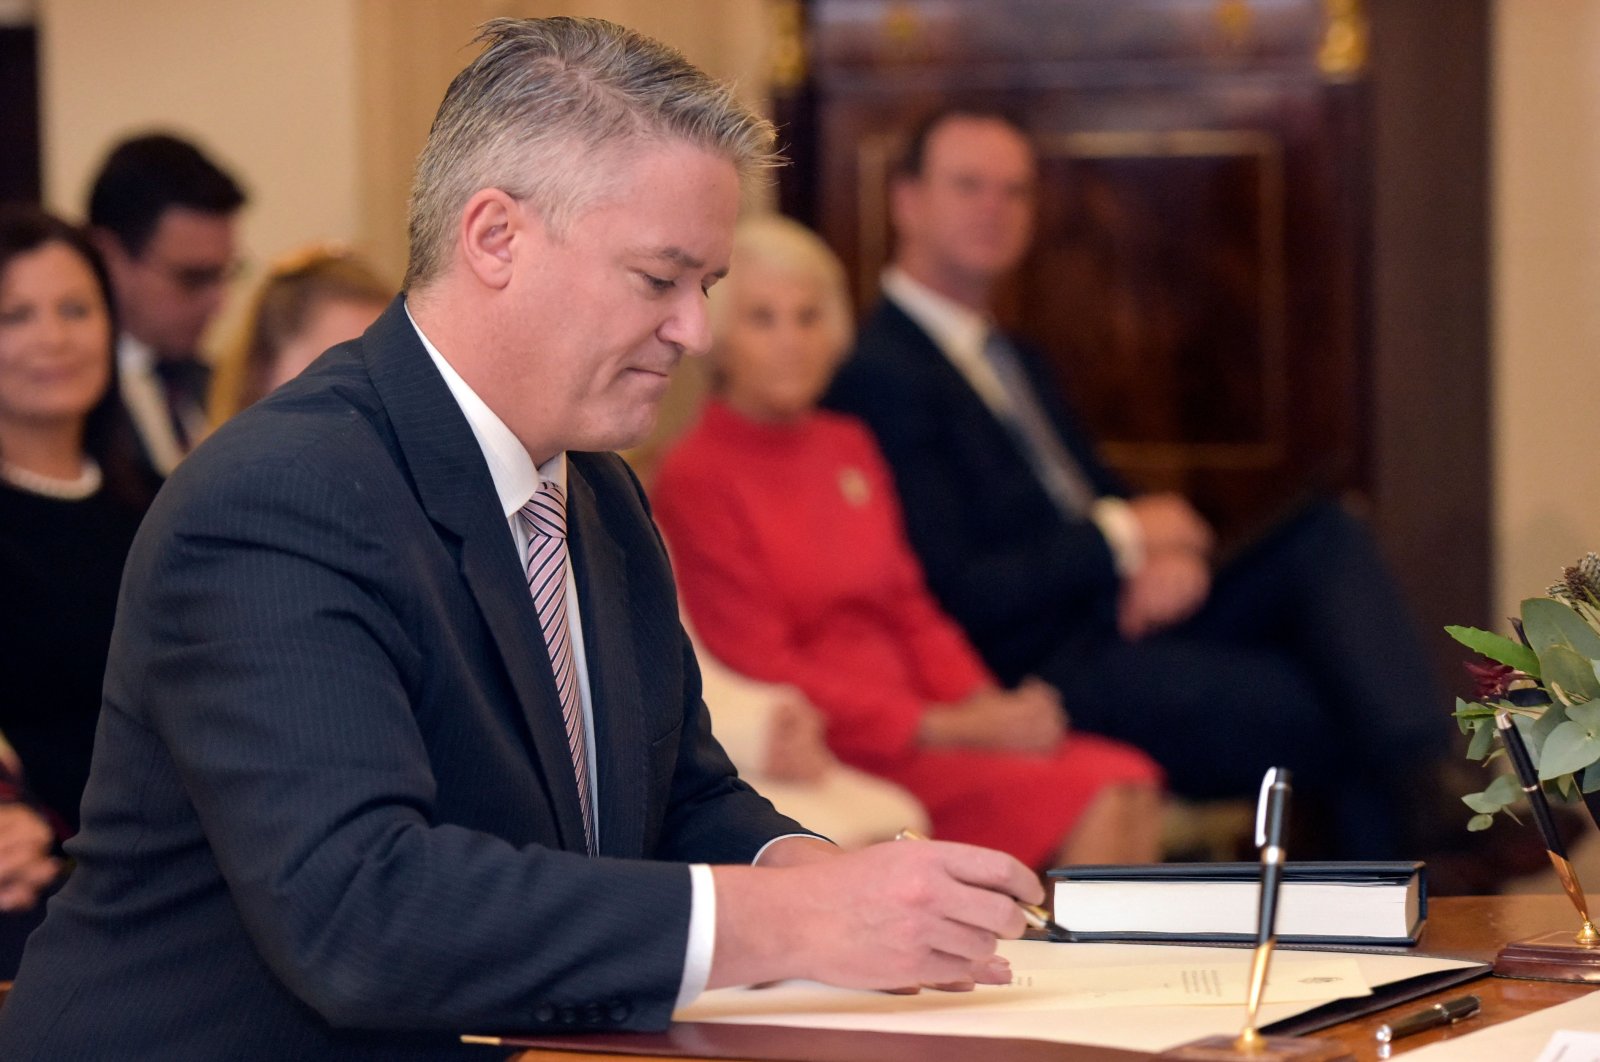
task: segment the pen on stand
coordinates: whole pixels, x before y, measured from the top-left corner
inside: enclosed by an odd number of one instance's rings
[[[1563,888],[1582,919],[1582,926],[1576,943],[1588,945],[1600,944],[1600,936],[1590,918],[1583,889],[1567,856],[1564,843],[1556,826],[1529,752],[1507,708],[1498,708],[1495,714],[1495,722],[1502,742],[1512,763],[1519,782],[1526,795],[1536,823]]]
[[[1027,924],[1031,927],[1047,934],[1052,940],[1068,942],[1073,941],[1073,935],[1051,919],[1049,911],[1042,906],[1028,903],[1019,899],[1012,900],[1022,913]],[[898,832],[895,840],[907,840],[924,841],[929,839],[915,829],[907,828]]]
[[[1479,1011],[1481,1001],[1476,995],[1467,995],[1458,998],[1442,1002],[1402,1018],[1392,1023],[1379,1026],[1374,1035],[1378,1043],[1384,1044],[1434,1028],[1450,1025],[1476,1015]]]
[[[1290,794],[1289,770],[1279,767],[1269,769],[1263,780],[1258,800],[1255,836],[1262,864],[1262,879],[1259,904],[1257,942],[1252,958],[1247,1000],[1246,1024],[1235,1043],[1240,1051],[1250,1052],[1259,1048],[1263,1040],[1257,1029],[1257,1019],[1274,942],[1275,918],[1285,859],[1284,837],[1288,798]]]

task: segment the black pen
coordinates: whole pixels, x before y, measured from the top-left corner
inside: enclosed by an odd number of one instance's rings
[[[1284,838],[1288,799],[1290,794],[1289,772],[1285,767],[1269,768],[1263,780],[1258,800],[1255,837],[1262,864],[1262,878],[1259,903],[1257,941],[1252,960],[1248,990],[1246,1023],[1235,1043],[1240,1051],[1259,1050],[1262,1039],[1256,1025],[1274,941],[1276,912],[1285,859]]]
[[[1588,945],[1600,944],[1600,932],[1596,931],[1588,913],[1584,891],[1570,862],[1529,752],[1507,708],[1497,708],[1495,714],[1496,726],[1522,788],[1526,795],[1549,856],[1564,890],[1582,918],[1582,928],[1577,937],[1577,943]]]
[[[1380,1025],[1374,1035],[1379,1044],[1388,1044],[1395,1040],[1431,1029],[1452,1024],[1474,1016],[1479,1012],[1481,1001],[1476,995],[1468,995],[1439,1003],[1400,1019],[1391,1024]]]

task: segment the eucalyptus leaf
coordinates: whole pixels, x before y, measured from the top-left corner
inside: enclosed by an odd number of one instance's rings
[[[1600,634],[1581,616],[1569,606],[1549,598],[1534,598],[1523,601],[1521,612],[1524,630],[1531,646],[1543,662],[1547,650],[1554,645],[1564,645],[1586,659],[1600,659]]]
[[[1515,803],[1522,795],[1522,790],[1516,778],[1512,775],[1504,773],[1496,776],[1484,790],[1484,796],[1502,807]]]
[[[1554,779],[1554,784],[1560,797],[1565,801],[1571,802],[1575,795],[1575,789],[1572,774],[1563,774]]]
[[[1506,805],[1502,802],[1491,799],[1486,792],[1467,794],[1461,797],[1463,803],[1475,812],[1482,814],[1492,814],[1503,809]]]
[[[1486,719],[1472,721],[1472,734],[1467,752],[1467,758],[1474,760],[1482,760],[1494,748],[1495,728],[1492,722]]]
[[[1581,791],[1585,794],[1600,791],[1600,764],[1594,764],[1585,770],[1582,777]]]
[[[1550,734],[1559,726],[1569,721],[1566,708],[1559,704],[1550,704],[1537,719],[1530,720],[1525,716],[1515,717],[1536,769],[1540,768],[1543,761],[1543,748]]]
[[[1569,719],[1555,728],[1544,741],[1538,767],[1540,780],[1549,780],[1584,769],[1600,758],[1600,733]]]
[[[1480,832],[1489,828],[1493,825],[1494,819],[1492,815],[1488,814],[1478,814],[1469,819],[1467,826],[1468,832]]]
[[[1581,705],[1571,706],[1565,709],[1567,716],[1571,719],[1590,729],[1600,729],[1600,701]]]
[[[1600,678],[1597,678],[1591,658],[1582,655],[1565,645],[1557,644],[1542,650],[1540,657],[1543,680],[1547,687],[1558,687],[1565,692],[1568,703],[1582,703],[1600,698]]]
[[[1539,677],[1539,659],[1536,653],[1525,646],[1496,633],[1478,628],[1452,625],[1445,627],[1446,632],[1460,643],[1488,658],[1534,676]]]

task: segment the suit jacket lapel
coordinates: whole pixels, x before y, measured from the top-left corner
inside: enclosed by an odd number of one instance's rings
[[[564,849],[585,851],[583,825],[573,768],[548,655],[523,572],[517,562],[513,538],[476,439],[443,379],[439,376],[407,317],[402,297],[397,299],[362,339],[369,375],[388,415],[423,508],[434,523],[458,541],[461,573],[485,620],[511,680]]]
[[[648,766],[638,707],[641,695],[632,638],[617,636],[631,627],[624,552],[608,530],[593,490],[583,475],[580,460],[568,460],[568,543],[578,591],[595,734],[599,812],[598,852],[603,855],[637,858],[643,851],[644,810],[636,800],[622,801],[620,797],[642,793],[640,778]]]

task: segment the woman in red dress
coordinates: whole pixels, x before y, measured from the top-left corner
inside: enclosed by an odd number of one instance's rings
[[[739,673],[799,687],[826,717],[828,743],[843,761],[903,785],[925,804],[938,837],[998,848],[1037,868],[1067,863],[1148,861],[1158,857],[1160,771],[1134,748],[1091,735],[1070,732],[1056,691],[1035,678],[1009,691],[998,686],[960,630],[932,598],[905,535],[890,475],[864,425],[815,407],[850,339],[842,268],[818,237],[793,222],[771,216],[744,223],[737,232],[731,277],[713,290],[713,394],[698,423],[664,460],[653,496],[657,517],[672,547],[684,607],[709,651]]]

